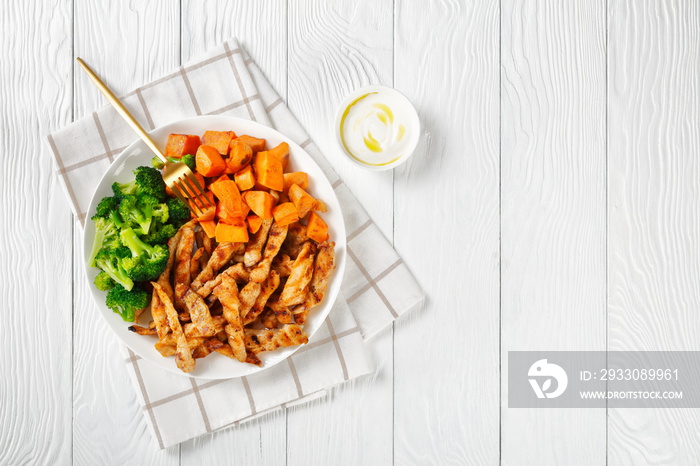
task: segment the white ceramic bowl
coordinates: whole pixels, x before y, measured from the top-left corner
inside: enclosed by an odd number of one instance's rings
[[[137,166],[149,165],[153,155],[141,140],[136,140],[117,157],[101,179],[90,203],[83,239],[83,261],[89,286],[100,313],[114,333],[135,353],[157,366],[175,373],[210,379],[223,379],[249,375],[269,368],[290,356],[302,346],[289,347],[259,354],[263,367],[238,362],[216,353],[197,360],[196,369],[191,373],[185,374],[177,368],[173,357],[165,358],[154,349],[156,338],[149,336],[141,336],[129,331],[130,322],[126,322],[105,305],[106,293],[97,289],[93,282],[99,270],[89,266],[87,262],[95,233],[94,222],[90,220],[99,201],[104,197],[112,195],[111,186],[114,181],[125,182],[133,179],[133,171]],[[276,130],[252,121],[226,116],[201,116],[168,124],[149,132],[159,147],[164,147],[169,133],[177,133],[201,135],[207,130],[234,131],[238,134],[246,134],[266,139],[269,148],[285,141],[290,145],[290,166],[287,171],[303,171],[308,173],[310,181],[310,192],[328,205],[328,212],[322,215],[329,227],[330,239],[335,241],[336,267],[331,278],[324,301],[310,311],[304,329],[310,337],[318,330],[327,316],[338,294],[344,272],[346,252],[344,220],[338,200],[332,187],[319,167],[303,149]],[[140,320],[142,324],[150,320],[150,315],[143,315]]]
[[[414,153],[420,137],[420,121],[414,106],[408,98],[395,89],[383,86],[368,86],[356,90],[346,97],[339,106],[335,118],[333,132],[335,136],[337,144],[342,154],[352,163],[363,168],[374,171],[383,171],[392,169],[403,163],[411,157]],[[382,165],[373,165],[363,162],[348,152],[341,138],[342,127],[341,122],[346,109],[357,99],[369,93],[375,93],[390,96],[400,102],[401,110],[407,124],[406,133],[410,139],[409,140],[407,152],[397,159],[389,163]]]

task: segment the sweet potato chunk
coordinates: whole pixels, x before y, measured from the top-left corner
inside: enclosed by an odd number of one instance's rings
[[[227,162],[226,173],[232,174],[240,171],[250,163],[253,157],[253,151],[248,145],[236,139],[230,142],[230,148],[229,157],[226,162]]]
[[[248,206],[254,213],[264,219],[268,219],[273,217],[273,208],[275,205],[275,198],[270,194],[263,191],[247,191],[243,193],[243,199]]]
[[[217,242],[247,242],[249,238],[247,227],[244,220],[236,219],[233,224],[228,224],[223,222],[219,222],[216,227],[216,238]]]
[[[290,173],[283,173],[284,183],[284,193],[288,193],[289,189],[293,184],[297,184],[301,188],[305,190],[308,189],[309,183],[308,174],[304,172],[294,172]]]
[[[167,141],[164,156],[169,157],[180,158],[184,155],[189,154],[195,154],[200,144],[200,137],[195,135],[175,134],[170,134]]]
[[[253,188],[255,184],[255,180],[252,168],[250,165],[248,165],[235,174],[234,177],[236,183],[240,191],[245,191]]]
[[[235,133],[232,131],[206,131],[203,136],[202,143],[213,147],[222,155],[227,155],[229,151],[229,146],[232,139],[236,137]]]
[[[266,143],[266,139],[257,138],[247,135],[242,135],[237,138],[237,140],[246,144],[252,148],[253,152],[257,152],[265,150]]]
[[[287,142],[282,142],[277,146],[267,151],[270,154],[276,158],[281,162],[283,169],[287,167],[289,159],[289,146]],[[281,188],[277,190],[283,190]]]
[[[222,175],[226,167],[226,163],[217,149],[212,146],[206,145],[200,145],[196,154],[196,170],[202,175],[206,177],[213,177]]]
[[[230,222],[233,218],[245,218],[246,213],[241,195],[235,182],[231,179],[227,180],[216,181],[210,185],[210,189],[219,200],[221,205],[219,214],[227,218],[224,220]]]
[[[297,210],[293,203],[287,202],[277,206],[273,208],[272,212],[276,223],[281,226],[285,226],[293,223],[299,220],[299,215]]]
[[[255,174],[255,179],[258,184],[264,187],[278,191],[282,191],[284,187],[283,168],[282,162],[274,155],[269,151],[261,151],[256,154],[253,167]]]
[[[211,238],[215,237],[216,222],[213,220],[209,220],[211,221],[199,221],[199,223],[202,228],[208,237]]]
[[[327,224],[323,221],[319,215],[314,212],[312,212],[309,217],[307,225],[307,236],[316,242],[321,243],[328,240],[329,236]]]
[[[262,218],[256,215],[251,215],[246,218],[246,220],[248,227],[249,231],[251,234],[255,234],[260,228],[262,224],[263,220]]]
[[[310,195],[298,185],[294,184],[289,188],[288,195],[290,200],[297,209],[299,217],[302,218],[306,216],[306,214],[316,209],[317,203],[316,199]]]

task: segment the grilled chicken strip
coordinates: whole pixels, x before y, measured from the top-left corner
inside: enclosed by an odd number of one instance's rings
[[[260,330],[254,329],[245,329],[245,342],[247,350],[252,353],[259,353],[265,351],[271,351],[281,347],[293,346],[303,344],[308,342],[308,337],[300,325],[294,324],[288,324],[278,329],[264,329]]]
[[[300,304],[305,301],[308,293],[308,285],[312,278],[313,274],[313,270],[315,247],[311,242],[306,242],[302,248],[292,267],[292,270],[285,285],[280,298],[280,303],[285,306],[290,307],[297,304]]]
[[[274,271],[271,271],[268,277],[262,285],[260,293],[250,311],[245,315],[244,322],[243,320],[245,326],[252,322],[262,313],[269,298],[278,287],[280,283],[280,278],[278,273]]]
[[[196,364],[193,358],[186,338],[179,321],[177,312],[169,298],[161,286],[155,282],[151,282],[155,292],[157,292],[165,307],[167,318],[175,339],[177,348],[176,359],[177,367],[184,372],[190,372],[194,370]]]
[[[216,287],[213,292],[216,295],[223,306],[223,316],[227,323],[224,329],[226,333],[228,343],[232,351],[234,358],[242,362],[245,362],[247,354],[244,341],[244,333],[242,320],[240,314],[241,303],[238,297],[238,288],[234,279],[229,276],[223,276],[221,284]]]
[[[282,244],[287,236],[287,226],[281,227],[276,223],[273,224],[270,230],[262,261],[250,272],[250,279],[255,282],[260,283],[266,279],[270,271],[272,261],[278,253]]]
[[[192,323],[198,330],[200,335],[207,337],[214,336],[217,332],[215,324],[210,312],[209,308],[201,296],[191,289],[188,289],[183,296],[183,301],[189,313]]]
[[[267,239],[273,222],[272,219],[264,219],[259,229],[252,237],[248,243],[244,255],[244,263],[246,267],[250,268],[256,265],[262,259],[262,251]]]
[[[178,310],[185,310],[185,306],[183,302],[183,298],[186,292],[190,289],[191,275],[191,261],[194,242],[194,222],[189,222],[181,227],[181,237],[176,250],[174,283],[175,281],[175,298],[174,303]]]
[[[199,274],[196,279],[192,282],[191,287],[195,291],[202,287],[204,283],[212,279],[218,271],[220,269],[229,262],[229,261],[238,247],[238,243],[223,242],[218,244],[212,253],[210,258],[206,266]]]
[[[218,275],[207,282],[198,289],[197,293],[204,298],[205,298],[211,294],[214,288],[220,285],[224,276],[230,276],[238,283],[247,283],[249,279],[249,273],[245,268],[242,263],[238,263],[229,267]]]
[[[325,242],[319,245],[313,269],[313,276],[309,285],[307,298],[303,303],[295,307],[293,311],[295,322],[301,325],[305,325],[307,314],[311,308],[323,300],[331,273],[335,267],[335,254],[334,250],[335,242]]]

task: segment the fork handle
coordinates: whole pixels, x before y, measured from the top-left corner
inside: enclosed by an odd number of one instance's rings
[[[149,135],[138,122],[124,106],[121,102],[112,92],[109,88],[93,71],[79,56],[77,60],[82,67],[101,92],[115,109],[122,117],[134,130],[153,152],[157,156],[163,161],[167,163],[167,159],[162,152]]]

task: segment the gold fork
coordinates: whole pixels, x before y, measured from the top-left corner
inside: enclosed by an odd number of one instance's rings
[[[195,215],[203,215],[203,209],[215,207],[212,201],[204,192],[204,188],[197,179],[191,169],[185,164],[181,162],[170,162],[165,156],[149,135],[123,105],[107,86],[80,57],[76,59],[103,95],[153,152],[157,156],[165,163],[162,175],[166,184],[180,200],[184,202]],[[192,202],[187,201],[188,196]]]

